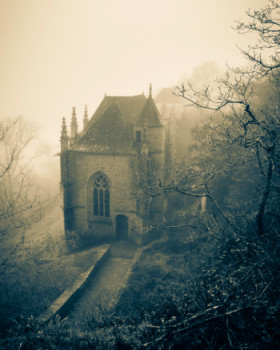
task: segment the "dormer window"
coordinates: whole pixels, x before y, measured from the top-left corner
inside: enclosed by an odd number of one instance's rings
[[[136,133],[136,143],[141,143],[141,139],[142,135],[141,136],[141,131],[137,130]]]

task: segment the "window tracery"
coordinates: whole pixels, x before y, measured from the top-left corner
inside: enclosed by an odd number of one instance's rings
[[[103,174],[101,173],[97,173],[93,180],[92,196],[93,194],[93,215],[95,216],[106,217],[110,217],[110,191],[108,178]]]

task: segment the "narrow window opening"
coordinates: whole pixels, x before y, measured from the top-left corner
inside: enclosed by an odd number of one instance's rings
[[[109,217],[110,215],[110,193],[108,180],[106,176],[102,174],[99,173],[94,179],[93,186],[93,215],[96,216],[104,217]]]
[[[141,136],[141,131],[138,131],[137,129],[136,134],[136,143],[141,143],[141,138],[142,134]]]
[[[100,212],[100,216],[104,216],[104,192],[102,188],[101,188],[99,192],[100,197],[99,198],[100,202],[99,203]]]
[[[94,211],[94,215],[97,216],[99,215],[99,211],[98,198],[98,191],[95,187],[93,191],[93,195]]]

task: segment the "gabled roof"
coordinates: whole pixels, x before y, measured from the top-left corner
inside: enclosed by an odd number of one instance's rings
[[[133,142],[133,127],[146,102],[147,98],[143,95],[129,96],[105,96],[101,103],[83,131],[79,135],[72,149],[90,150],[91,151],[123,152],[127,153],[132,150]]]
[[[156,106],[151,96],[152,95],[150,95],[146,102],[144,107],[135,124],[136,126],[145,127],[143,126],[150,127],[163,127],[163,125],[160,120],[160,116]]]
[[[159,127],[163,126],[160,121],[159,113],[150,94],[148,100],[143,94],[134,96],[105,96],[101,103],[83,131],[77,137],[74,144],[70,148],[74,150],[80,150],[101,152],[128,153],[135,152],[133,146],[134,126]]]
[[[87,129],[88,129],[94,124],[97,119],[99,119],[108,108],[111,105],[115,103],[117,104],[121,113],[123,117],[126,121],[134,123],[142,110],[147,99],[142,93],[141,95],[131,96],[105,96],[101,103],[92,117],[88,124]]]

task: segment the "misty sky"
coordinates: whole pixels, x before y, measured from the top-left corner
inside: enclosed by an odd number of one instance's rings
[[[155,93],[162,87],[166,87],[176,83],[196,66],[207,61],[215,61],[222,66],[227,62],[233,65],[241,65],[245,62],[235,45],[245,48],[253,38],[249,36],[239,35],[232,29],[235,20],[244,18],[246,9],[263,7],[268,1],[261,0],[94,0],[0,0],[0,118],[22,116],[30,120],[35,120],[42,128],[43,137],[54,144],[58,142],[62,116],[70,119],[72,106],[76,106],[81,127],[84,105],[87,104],[91,116],[104,95],[130,95],[148,92],[148,85],[152,82]]]

